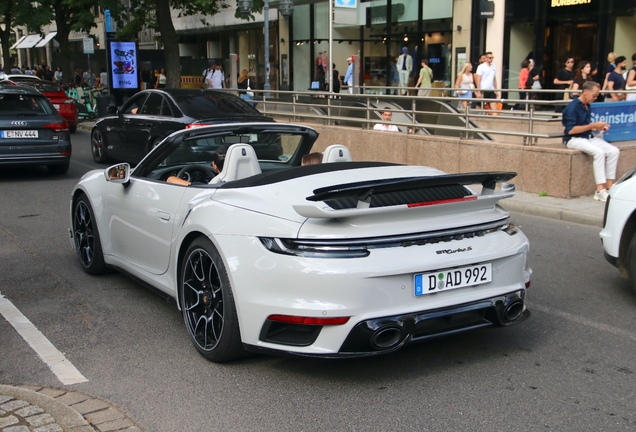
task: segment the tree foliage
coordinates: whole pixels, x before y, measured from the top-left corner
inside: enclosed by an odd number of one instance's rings
[[[9,47],[11,46],[11,29],[16,26],[27,26],[28,31],[33,32],[40,32],[41,26],[50,22],[46,13],[36,7],[34,3],[30,0],[13,0],[9,1],[0,1],[0,24],[3,28],[0,28],[0,43],[2,47],[3,56],[2,63],[6,69],[12,67]]]

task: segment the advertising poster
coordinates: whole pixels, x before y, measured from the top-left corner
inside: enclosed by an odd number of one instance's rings
[[[112,89],[135,89],[139,88],[137,66],[137,47],[135,42],[110,42],[110,53],[112,77]]]
[[[625,101],[619,102],[594,103],[590,105],[591,109],[591,122],[601,121],[610,124],[611,128],[604,135],[603,139],[609,142],[624,141],[636,139],[636,102]]]

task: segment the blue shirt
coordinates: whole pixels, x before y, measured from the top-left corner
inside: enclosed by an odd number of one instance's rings
[[[570,135],[569,132],[576,126],[587,125],[591,123],[591,112],[588,106],[587,109],[585,105],[577,96],[566,106],[562,113],[562,123],[565,128],[564,132],[565,134],[564,139],[566,143],[573,137],[590,138],[592,132],[586,131],[578,134]]]
[[[348,82],[353,81],[353,63],[352,63],[348,66],[344,81],[348,83]]]

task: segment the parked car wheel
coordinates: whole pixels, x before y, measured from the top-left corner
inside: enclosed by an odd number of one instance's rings
[[[91,135],[91,149],[94,161],[97,163],[107,163],[109,159],[106,154],[105,148],[105,144],[104,139],[101,133],[98,129],[94,129]]]
[[[632,239],[628,248],[627,259],[626,265],[629,279],[631,286],[632,290],[636,293],[636,233]]]
[[[89,274],[95,275],[103,273],[107,271],[107,267],[105,263],[101,246],[100,236],[96,224],[96,220],[90,204],[86,196],[82,194],[77,200],[74,207],[73,218],[73,232],[76,250],[80,261],[85,271]]]
[[[214,362],[224,362],[243,357],[244,351],[241,341],[238,319],[228,275],[220,255],[212,243],[206,237],[199,237],[189,247],[181,264],[180,281],[180,302],[186,328],[190,338],[198,351],[207,359]]]

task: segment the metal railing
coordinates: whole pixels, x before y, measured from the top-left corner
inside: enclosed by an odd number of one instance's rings
[[[478,133],[483,137],[494,135],[522,137],[524,145],[536,144],[539,139],[559,138],[563,136],[563,132],[540,133],[535,130],[538,124],[548,125],[552,124],[561,126],[561,114],[553,111],[554,107],[567,104],[571,100],[563,100],[563,95],[572,90],[530,90],[525,92],[538,99],[507,99],[461,98],[449,96],[453,92],[467,89],[443,88],[429,88],[433,92],[437,92],[442,96],[403,96],[378,93],[396,90],[396,87],[372,87],[366,86],[360,88],[365,92],[357,94],[310,91],[252,90],[257,94],[254,102],[259,104],[259,110],[265,115],[290,117],[297,122],[305,120],[315,121],[319,118],[329,125],[338,124],[358,124],[363,128],[369,128],[378,123],[394,125],[419,133],[430,133],[427,131],[452,131],[464,138],[474,138]],[[497,119],[506,119],[527,123],[526,131],[514,131],[490,127],[486,128],[477,126],[475,122],[481,119],[493,120],[493,115],[498,115]],[[382,121],[380,114],[385,111],[404,114],[409,121]],[[417,109],[417,104],[422,101],[432,101],[443,104],[443,110],[437,111]],[[481,108],[482,104],[499,103],[505,107],[518,104],[524,105],[524,109],[515,110],[507,109],[492,110]],[[421,122],[417,117],[451,118],[455,125]],[[537,98],[549,94],[555,94],[559,100],[542,100]],[[519,91],[515,89],[500,89],[494,91],[511,93]],[[398,102],[401,106],[390,107],[390,102]],[[461,107],[462,100],[468,102],[466,108]],[[334,115],[343,111],[349,115]],[[416,92],[419,88],[406,88]],[[614,93],[636,93],[623,91]],[[501,122],[504,128],[507,122]],[[410,106],[410,110],[403,107]]]

